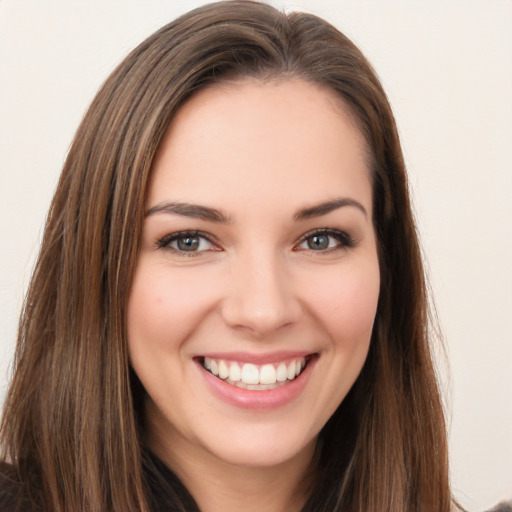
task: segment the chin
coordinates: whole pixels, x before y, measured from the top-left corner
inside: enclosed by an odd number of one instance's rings
[[[291,461],[304,457],[310,460],[314,453],[317,437],[316,433],[305,435],[304,433],[291,431],[290,426],[272,425],[264,425],[260,424],[242,428],[224,430],[223,434],[215,436],[205,448],[216,458],[230,465],[252,468],[269,468],[279,466]]]

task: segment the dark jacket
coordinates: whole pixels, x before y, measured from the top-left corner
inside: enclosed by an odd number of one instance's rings
[[[174,474],[155,456],[148,452],[143,456],[143,464],[151,510],[155,512],[171,512],[184,509],[188,512],[200,512],[192,497]],[[25,488],[17,482],[16,473],[12,466],[5,463],[0,463],[0,512],[42,512],[31,500]],[[512,512],[512,501],[508,501],[499,504],[488,512]],[[175,503],[180,503],[180,507],[176,508]]]

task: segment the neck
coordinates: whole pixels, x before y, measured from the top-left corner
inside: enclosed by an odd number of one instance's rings
[[[202,512],[232,512],[243,510],[247,512],[260,512],[264,510],[270,512],[281,512],[285,510],[291,512],[300,512],[307,498],[304,488],[308,487],[305,485],[301,488],[300,483],[304,478],[304,474],[296,475],[295,481],[291,481],[289,471],[283,476],[281,468],[223,468],[219,471],[218,463],[215,470],[209,471],[199,480],[198,475],[191,471],[182,471],[181,477],[193,496]]]
[[[302,451],[291,459],[277,465],[261,467],[252,467],[228,464],[211,454],[199,453],[190,453],[190,450],[182,450],[176,440],[170,445],[161,438],[150,436],[149,445],[154,452],[178,477],[193,497],[202,512],[237,512],[242,509],[246,512],[283,512],[299,512],[307,500],[313,476],[312,467],[316,441],[314,440]]]

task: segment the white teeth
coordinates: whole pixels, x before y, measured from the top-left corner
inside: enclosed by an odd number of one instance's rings
[[[203,366],[214,375],[230,384],[247,389],[263,390],[272,389],[277,386],[293,380],[299,375],[304,368],[306,363],[306,358],[302,358],[289,361],[288,363],[282,362],[278,364],[265,364],[260,367],[254,364],[248,363],[243,364],[236,362],[227,362],[223,360],[216,360],[206,356],[203,361]]]
[[[237,382],[241,380],[241,370],[238,364],[234,362],[230,364],[229,371],[229,379],[234,382]]]
[[[270,387],[267,385],[257,385],[247,384],[245,388],[249,390],[255,390],[257,391],[266,390]]]
[[[297,362],[293,361],[289,364],[287,371],[287,377],[290,381],[291,380],[295,378],[296,370],[296,363]]]
[[[218,365],[219,377],[219,378],[224,379],[226,379],[229,375],[229,370],[227,366],[224,361],[220,361]]]
[[[285,364],[284,363],[280,363],[277,368],[276,376],[276,380],[280,382],[283,382],[287,380],[287,368]]]
[[[248,363],[243,365],[241,376],[241,380],[246,384],[259,384],[259,372],[257,366],[252,364]]]
[[[272,364],[265,364],[260,370],[259,383],[262,384],[274,384],[276,381],[276,370]]]

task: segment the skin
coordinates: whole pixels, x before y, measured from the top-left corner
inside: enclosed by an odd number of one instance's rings
[[[342,101],[332,92],[296,78],[269,82],[246,80],[210,87],[194,95],[177,113],[163,140],[156,159],[149,190],[141,250],[128,305],[128,332],[131,363],[147,392],[148,441],[153,451],[177,473],[204,512],[239,510],[242,502],[245,510],[299,510],[305,499],[304,482],[312,472],[312,458],[318,433],[346,395],[358,375],[367,356],[379,292],[380,277],[372,213],[372,191],[363,138]],[[298,396],[280,407],[243,409],[220,399],[207,384],[198,356],[213,351],[267,356],[280,351],[306,351],[314,356],[306,383]],[[200,205],[222,211],[228,222],[218,222],[157,209],[165,203],[179,202]],[[211,240],[201,239],[197,251],[181,252],[176,242],[159,243],[165,236],[185,230],[200,230]],[[353,201],[322,214],[297,218],[297,211],[342,198]],[[311,230],[328,228],[345,234],[343,239],[327,234],[328,248],[311,248]],[[347,245],[347,234],[354,243]]]

